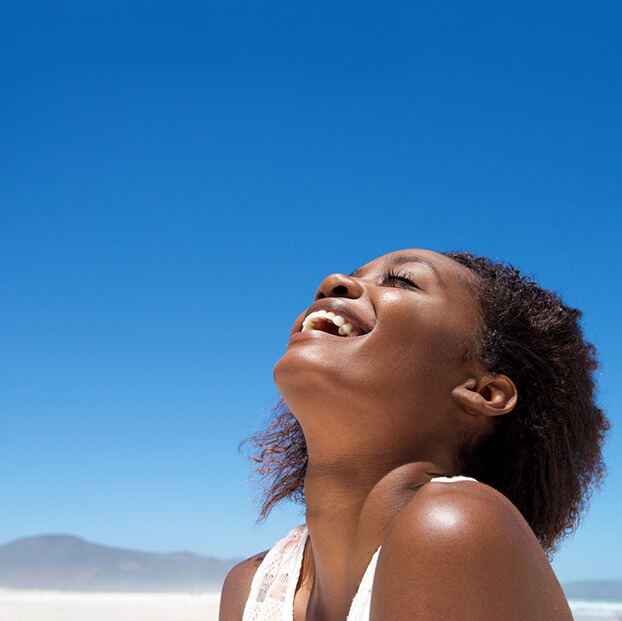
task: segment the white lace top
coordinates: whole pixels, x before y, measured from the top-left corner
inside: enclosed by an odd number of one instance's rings
[[[305,548],[308,537],[307,527],[303,525],[294,529],[268,552],[254,576],[242,621],[293,621],[293,609],[295,592],[298,582]],[[373,582],[380,547],[372,557],[363,577],[358,590],[354,598],[346,621],[369,621],[369,615]],[[431,478],[431,482],[453,482],[469,480],[474,481],[471,477],[456,476]]]

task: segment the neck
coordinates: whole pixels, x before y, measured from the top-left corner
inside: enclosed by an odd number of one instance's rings
[[[352,458],[335,463],[309,461],[305,482],[306,519],[311,543],[303,569],[303,583],[310,587],[306,619],[326,619],[345,618],[369,561],[382,542],[391,523],[422,485],[447,470],[432,462],[395,460],[375,458],[371,466],[369,458]]]

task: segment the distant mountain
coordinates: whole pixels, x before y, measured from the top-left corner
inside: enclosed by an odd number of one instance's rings
[[[603,601],[622,602],[622,580],[614,581],[583,581],[563,584],[563,589],[568,599],[581,600]]]
[[[217,560],[185,552],[160,554],[108,547],[91,543],[76,537],[64,535],[46,535],[16,540],[0,547],[0,587],[11,588],[93,591],[152,592],[201,592],[219,590],[226,574],[236,561]]]

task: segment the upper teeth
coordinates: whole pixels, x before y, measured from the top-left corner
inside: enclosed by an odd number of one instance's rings
[[[339,327],[338,333],[343,336],[352,336],[352,325],[349,323],[341,316],[329,311],[319,310],[311,313],[304,319],[301,330],[302,332],[313,329],[317,321],[327,319],[335,325]]]

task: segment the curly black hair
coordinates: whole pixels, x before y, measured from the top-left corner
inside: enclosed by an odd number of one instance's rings
[[[594,346],[585,340],[579,321],[582,312],[565,305],[555,293],[542,288],[509,264],[502,264],[464,252],[447,252],[447,256],[468,269],[476,276],[471,287],[480,307],[480,326],[466,356],[480,361],[488,371],[506,375],[514,381],[520,397],[511,415],[498,417],[493,431],[473,445],[466,447],[461,457],[461,474],[469,475],[501,492],[519,509],[533,530],[545,551],[552,552],[563,537],[575,530],[594,490],[598,488],[605,473],[602,450],[609,424],[604,411],[597,406],[594,375],[598,365]],[[275,505],[285,499],[304,501],[304,480],[307,464],[306,444],[301,427],[283,402],[278,402],[266,429],[249,439],[257,449],[255,473],[264,484],[260,519],[264,519]]]

